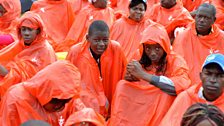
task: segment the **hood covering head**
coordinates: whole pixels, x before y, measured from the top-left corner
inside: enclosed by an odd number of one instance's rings
[[[72,64],[67,61],[57,61],[46,67],[37,73],[36,75],[26,82],[23,83],[23,84],[25,88],[32,96],[36,97],[42,106],[46,104],[51,101],[52,98],[63,99],[69,99],[75,97],[79,97],[80,87],[81,76],[80,73],[76,67]]]
[[[18,24],[17,27],[18,38],[23,42],[20,30],[22,26],[24,26],[34,29],[39,29],[40,31],[40,32],[37,36],[35,40],[33,41],[31,45],[37,43],[37,42],[42,40],[46,38],[46,34],[44,24],[40,16],[37,14],[33,12],[26,12],[20,19]]]
[[[171,50],[171,46],[169,37],[164,27],[159,25],[154,25],[152,26],[151,26],[145,29],[143,33],[140,47],[140,52],[142,55],[143,51],[143,44],[156,44],[158,43],[163,49],[167,54],[170,54]]]
[[[6,12],[1,18],[0,16],[0,22],[5,23],[3,22],[8,22],[20,17],[21,13],[21,5],[20,0],[0,0],[0,5],[1,3],[4,8],[5,8]]]

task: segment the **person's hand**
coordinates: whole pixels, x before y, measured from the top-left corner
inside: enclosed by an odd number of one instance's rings
[[[131,82],[138,81],[139,81],[139,79],[130,74],[127,70],[124,78],[124,79]]]
[[[138,61],[134,60],[135,61],[131,61],[127,66],[127,71],[133,76],[138,79],[142,79],[144,74],[144,70],[141,65]]]

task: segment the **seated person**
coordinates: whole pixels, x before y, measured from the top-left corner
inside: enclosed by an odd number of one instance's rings
[[[224,86],[224,55],[220,54],[210,54],[206,59],[202,67],[202,69],[200,75],[201,82],[199,84],[195,85],[178,95],[174,102],[165,116],[163,120],[160,125],[161,126],[168,126],[166,125],[173,126],[180,126],[182,117],[183,117],[184,113],[187,109],[189,107],[193,104],[198,103],[212,104],[216,106],[223,111],[224,111],[224,92],[223,94]]]

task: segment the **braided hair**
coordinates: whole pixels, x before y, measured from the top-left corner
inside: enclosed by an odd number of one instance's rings
[[[224,126],[224,114],[220,109],[213,105],[209,105],[200,103],[196,103],[187,109],[187,110],[184,114],[181,122],[181,126],[195,126],[201,122],[205,120],[207,120],[212,124],[215,126],[215,123],[218,126]]]

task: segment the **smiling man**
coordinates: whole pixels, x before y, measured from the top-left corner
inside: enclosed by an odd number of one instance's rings
[[[193,104],[199,102],[201,103],[212,104],[216,106],[223,111],[224,111],[224,92],[223,94],[224,86],[224,55],[220,54],[210,54],[206,59],[202,67],[202,70],[200,74],[201,83],[198,84],[181,93],[175,100],[173,104],[164,118],[160,126],[168,126],[166,125],[173,126],[180,126],[180,124],[182,117],[184,113],[187,109],[189,107]]]
[[[216,19],[216,10],[214,6],[210,4],[206,3],[205,3],[201,5],[200,6],[197,11],[195,17],[195,23],[193,23],[184,31],[177,35],[177,36],[174,42],[173,47],[174,51],[180,54],[186,61],[188,65],[191,72],[190,73],[190,79],[192,80],[193,84],[196,84],[200,82],[199,74],[200,70],[200,68],[202,65],[205,59],[209,54],[214,52],[216,53],[218,52],[223,53],[224,45],[224,40],[223,38],[224,34],[214,23]]]
[[[95,20],[90,26],[84,42],[74,45],[70,50],[66,59],[70,61],[79,68],[81,75],[82,82],[81,84],[84,91],[81,93],[82,97],[81,98],[87,107],[93,108],[97,111],[104,115],[105,115],[105,108],[108,108],[108,102],[111,103],[112,97],[116,88],[117,82],[122,79],[123,74],[126,64],[126,59],[120,46],[119,43],[110,40],[109,26],[105,22],[100,20]]]

